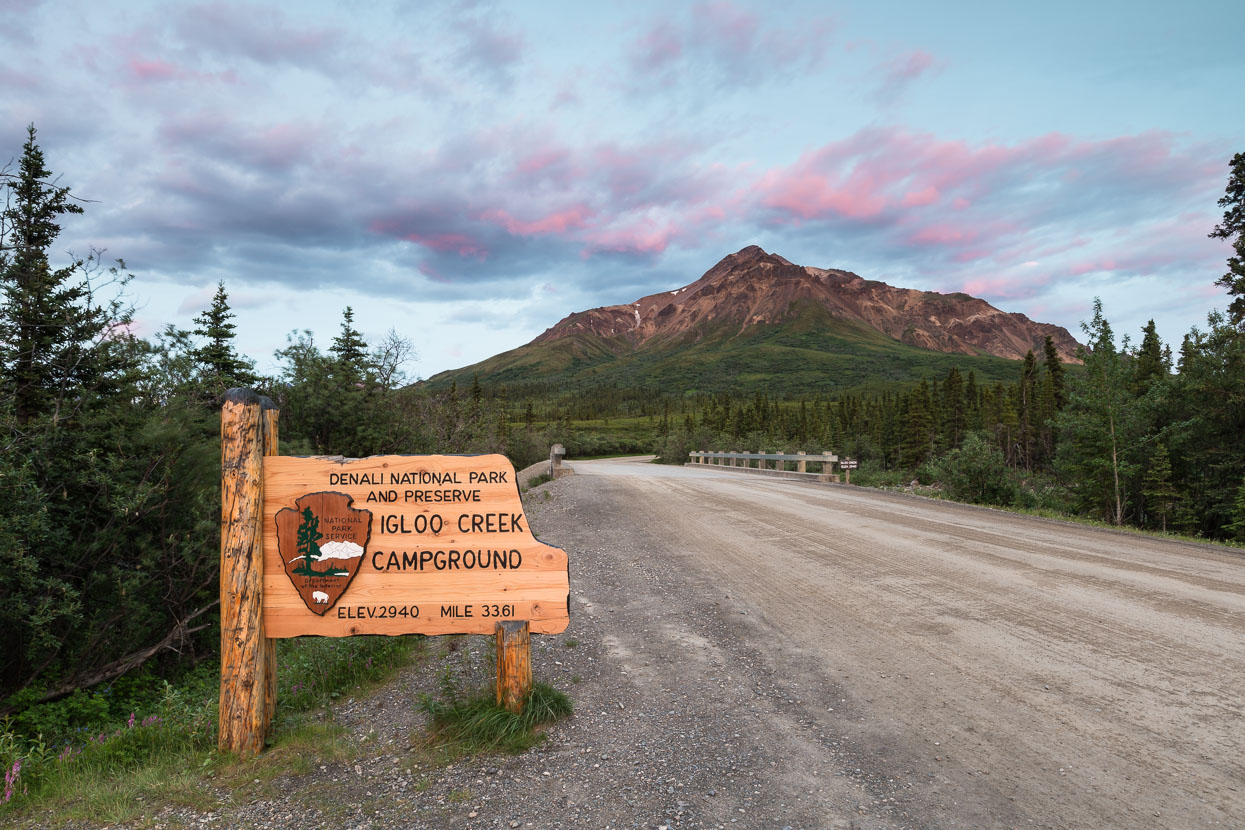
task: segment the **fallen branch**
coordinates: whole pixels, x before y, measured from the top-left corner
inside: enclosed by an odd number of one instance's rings
[[[191,622],[219,604],[216,600],[196,610],[180,621],[158,642],[153,645],[131,653],[114,662],[88,673],[77,676],[66,682],[47,691],[35,703],[45,703],[67,696],[80,689],[85,689],[116,678],[141,665],[164,650],[174,649],[190,634],[207,628],[211,623],[190,627]],[[0,711],[0,717],[9,714],[13,711],[12,707],[2,707]]]

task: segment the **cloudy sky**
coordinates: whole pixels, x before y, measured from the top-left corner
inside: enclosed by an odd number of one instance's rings
[[[94,246],[128,262],[141,334],[190,323],[224,279],[237,313],[241,346],[267,370],[291,329],[310,329],[327,344],[348,304],[369,337],[393,327],[413,340],[421,358],[410,370],[424,377],[522,344],[573,310],[624,302],[691,282],[726,254],[753,243],[801,264],[841,268],[900,286],[973,293],[1002,308],[1077,330],[1097,295],[1118,332],[1135,332],[1152,316],[1171,342],[1226,302],[1212,282],[1224,271],[1228,245],[1210,238],[1233,152],[1245,151],[1245,110],[1231,89],[1245,73],[1239,13],[1233,2],[859,3],[707,3],[447,2],[229,3],[0,0],[0,162],[19,154],[26,124],[35,123],[50,166],[89,204],[86,215],[66,222],[61,247],[81,253]]]

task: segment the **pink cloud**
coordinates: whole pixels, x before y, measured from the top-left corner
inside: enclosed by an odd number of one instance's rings
[[[765,173],[757,185],[764,206],[806,221],[834,215],[859,219],[877,217],[887,208],[889,198],[883,191],[891,176],[867,161],[852,166],[844,172],[841,165],[833,164],[838,152],[832,148],[806,154],[791,167],[773,169]]]
[[[924,227],[908,237],[913,243],[924,244],[944,245],[972,241],[978,237],[975,229],[952,226],[948,224],[937,224]]]
[[[565,164],[569,157],[569,153],[563,149],[550,148],[548,149],[540,149],[526,155],[518,160],[515,166],[517,172],[527,174],[543,172],[551,167]]]
[[[482,260],[488,257],[489,251],[485,244],[464,233],[446,232],[403,231],[400,222],[396,220],[376,220],[370,223],[369,229],[372,233],[397,237],[420,245],[433,251],[455,253],[461,257],[470,257]],[[421,264],[421,271],[432,277],[431,271],[425,271]]]
[[[449,233],[423,234],[413,232],[404,235],[405,239],[438,251],[453,251],[464,257],[471,257],[486,258],[488,254],[487,248],[465,234]]]
[[[130,65],[131,73],[140,80],[170,80],[185,77],[185,72],[175,65],[165,61],[155,60],[146,61],[134,58],[130,58]]]
[[[936,187],[929,186],[921,190],[908,192],[904,197],[901,203],[902,207],[917,207],[932,204],[938,201],[939,197],[939,193]]]
[[[532,236],[552,234],[564,234],[573,229],[582,229],[594,213],[586,205],[580,204],[564,210],[551,213],[539,219],[531,221],[518,220],[504,210],[487,211],[480,215],[482,219],[500,224],[511,234],[517,236]]]
[[[597,253],[607,252],[620,253],[659,254],[665,251],[677,233],[676,227],[672,221],[662,224],[646,217],[626,227],[604,230],[589,234],[581,255],[587,257]]]
[[[1023,299],[1038,295],[1051,282],[1052,276],[1048,273],[970,278],[962,283],[961,291],[978,297],[1000,299]]]
[[[152,83],[176,81],[218,81],[232,84],[237,82],[237,74],[231,70],[215,73],[207,73],[194,70],[166,60],[131,57],[128,61],[128,71],[131,78],[140,83]]]

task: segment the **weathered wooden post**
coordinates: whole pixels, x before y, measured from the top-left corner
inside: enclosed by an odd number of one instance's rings
[[[530,640],[530,625],[528,621],[497,622],[495,629],[497,670],[496,691],[496,704],[513,713],[520,714],[532,687]]]
[[[550,457],[550,464],[549,473],[550,477],[556,479],[561,468],[565,452],[563,445],[559,444],[555,444],[551,446]]]
[[[270,731],[275,715],[277,684],[276,639],[264,637],[264,690],[266,714],[265,719],[265,738]],[[277,456],[279,452],[279,410],[271,399],[260,396],[261,403],[264,456]]]
[[[247,757],[257,754],[263,747],[269,713],[267,652],[262,615],[262,536],[264,421],[262,400],[253,390],[236,388],[226,391],[221,420],[222,482],[220,601],[221,625],[221,674],[218,749]]]
[[[804,458],[800,458],[797,463],[797,471],[801,473],[807,472],[806,466],[807,462]],[[806,451],[799,451],[796,453],[800,456],[806,456]]]

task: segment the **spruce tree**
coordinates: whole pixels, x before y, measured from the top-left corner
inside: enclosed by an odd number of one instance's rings
[[[129,318],[116,307],[98,306],[86,275],[95,260],[77,260],[60,269],[51,269],[48,252],[60,232],[59,217],[83,213],[83,208],[71,200],[70,188],[55,185],[31,124],[16,175],[6,183],[6,205],[0,216],[0,288],[3,292],[3,305],[0,309],[0,361],[4,398],[11,400],[16,423],[24,425],[41,416],[63,419],[62,403],[72,401],[79,404],[101,389],[121,367],[104,338],[110,327],[125,325]]]
[[[1245,153],[1237,153],[1230,163],[1230,173],[1224,196],[1217,203],[1225,209],[1223,220],[1208,236],[1231,241],[1234,253],[1228,260],[1228,271],[1217,280],[1216,284],[1225,288],[1233,299],[1228,308],[1228,313],[1231,323],[1240,330],[1245,330]]]
[[[912,390],[906,397],[907,401],[905,427],[903,434],[901,452],[901,462],[905,468],[914,469],[931,454],[933,449],[934,419],[930,386],[926,380],[922,380],[920,386]]]
[[[1244,478],[1236,491],[1229,515],[1229,520],[1224,529],[1231,534],[1230,538],[1240,541],[1245,541],[1245,480]]]
[[[250,386],[256,382],[252,363],[237,353],[234,347],[236,327],[231,321],[236,316],[231,312],[224,283],[220,281],[210,306],[193,320],[196,326],[192,333],[207,341],[193,352],[207,381],[214,386],[226,388],[233,386]]]
[[[1163,347],[1156,331],[1155,323],[1152,318],[1143,329],[1143,339],[1135,357],[1135,363],[1133,375],[1133,392],[1138,395],[1144,394],[1156,381],[1167,375],[1167,368],[1164,364]]]
[[[1164,444],[1158,444],[1145,475],[1143,485],[1143,493],[1150,508],[1160,516],[1161,528],[1165,533],[1168,517],[1174,506],[1180,499],[1180,493],[1174,486],[1171,480],[1172,473],[1169,454]]]
[[[967,428],[967,411],[963,379],[957,367],[951,367],[943,384],[944,423],[943,428],[944,445],[949,449],[959,448]]]
[[[1036,358],[1031,349],[1026,354],[1022,366],[1020,385],[1018,389],[1017,433],[1018,463],[1031,470],[1036,442],[1039,419],[1036,412],[1038,393],[1038,372]]]
[[[1044,348],[1044,367],[1051,380],[1055,411],[1062,409],[1066,402],[1066,396],[1064,376],[1065,371],[1061,360],[1052,338],[1048,335],[1045,339]]]
[[[349,381],[359,381],[364,377],[368,356],[367,345],[360,332],[353,327],[354,316],[351,306],[344,308],[341,330],[333,340],[329,350],[336,358],[339,367]]]

